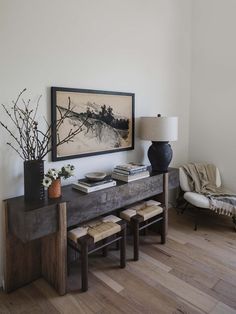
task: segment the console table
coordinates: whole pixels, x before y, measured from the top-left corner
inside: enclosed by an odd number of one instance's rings
[[[5,228],[4,235],[4,291],[9,292],[26,284],[42,276],[62,295],[66,293],[67,269],[66,265],[67,247],[67,228],[99,216],[127,206],[133,203],[159,195],[165,205],[166,227],[168,223],[168,190],[179,186],[179,182],[178,169],[170,168],[168,173],[160,174],[151,174],[150,177],[138,180],[128,183],[117,181],[117,186],[105,189],[87,194],[74,189],[70,185],[62,187],[62,197],[58,199],[52,200],[45,198],[44,201],[36,203],[26,203],[23,196],[4,200],[4,224]]]

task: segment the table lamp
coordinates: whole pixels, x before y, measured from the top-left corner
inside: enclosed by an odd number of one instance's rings
[[[159,113],[157,117],[141,117],[140,136],[142,140],[148,140],[152,141],[152,145],[148,148],[148,157],[150,161],[152,168],[152,172],[168,172],[168,167],[172,159],[173,153],[172,149],[168,141],[176,141],[178,137],[178,117],[163,117]]]

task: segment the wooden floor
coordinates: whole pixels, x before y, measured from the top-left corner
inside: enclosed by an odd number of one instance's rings
[[[118,251],[109,252],[109,257],[91,256],[89,267],[89,290],[86,294],[79,291],[79,277],[77,273],[78,264],[73,268],[68,282],[71,291],[66,296],[58,297],[54,290],[42,279],[31,284],[8,295],[0,292],[0,313],[26,314],[45,313],[134,313],[171,313],[175,314],[192,313],[211,313],[217,314],[236,313],[236,234],[233,230],[230,218],[202,214],[198,232],[193,232],[193,217],[190,211],[182,215],[177,215],[174,209],[170,209],[170,224],[167,245],[158,245],[159,237],[152,235],[142,237],[140,262],[131,262],[131,245],[128,246],[128,256],[129,260],[126,269],[119,269],[117,259]]]

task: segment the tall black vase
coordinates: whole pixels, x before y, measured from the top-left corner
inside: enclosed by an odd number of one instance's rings
[[[24,192],[25,200],[29,202],[39,201],[44,199],[44,187],[42,184],[43,179],[44,175],[44,160],[33,160],[31,161],[25,161],[24,164]]]

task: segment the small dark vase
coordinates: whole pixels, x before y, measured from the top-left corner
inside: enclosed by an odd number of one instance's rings
[[[29,202],[39,201],[44,199],[44,187],[42,184],[43,179],[44,175],[44,160],[33,160],[31,161],[25,161],[24,164],[24,192],[25,200]]]

